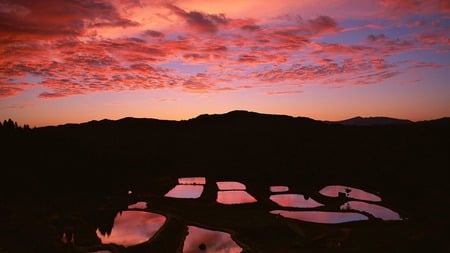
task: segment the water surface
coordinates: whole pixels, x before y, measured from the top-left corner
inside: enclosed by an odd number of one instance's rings
[[[344,204],[339,208],[342,210],[355,210],[368,213],[372,215],[377,218],[379,218],[383,220],[402,220],[402,219],[399,214],[395,212],[388,208],[379,205],[366,203],[365,202],[357,201],[349,201]]]
[[[243,184],[239,182],[233,181],[224,181],[220,182],[216,182],[217,186],[218,186],[219,190],[246,190],[246,186]]]
[[[241,190],[237,190],[239,191],[218,191],[217,198],[217,202],[223,204],[237,204],[254,203],[258,201],[251,195],[245,191]]]
[[[182,178],[178,178],[178,183],[181,184],[199,184],[204,185],[206,182],[206,178],[204,177],[184,177]]]
[[[281,192],[285,192],[289,191],[289,187],[287,186],[270,186],[270,191],[274,193]]]
[[[203,191],[204,187],[203,185],[188,185],[180,184],[178,185],[177,185],[167,193],[166,192],[165,197],[178,198],[182,198],[195,199],[200,197]]]
[[[287,207],[308,208],[312,208],[322,206],[324,205],[316,201],[311,198],[305,199],[304,195],[300,194],[275,194],[270,196],[270,200],[271,200],[279,205],[283,207]]]
[[[194,226],[188,226],[188,234],[185,240],[183,248],[183,253],[202,253],[206,252],[221,253],[238,253],[242,251],[242,248],[233,241],[229,233],[205,229]]]
[[[327,186],[322,189],[319,191],[322,195],[330,197],[338,197],[340,193],[350,198],[361,200],[372,201],[377,202],[382,201],[380,197],[374,194],[355,188],[346,186],[338,185],[334,185],[330,186]]]
[[[97,229],[96,233],[103,244],[107,244],[112,243],[126,247],[142,243],[148,241],[162,226],[166,220],[165,216],[154,213],[141,211],[124,211],[117,214],[114,220],[113,228],[110,235],[104,235]]]
[[[338,212],[316,211],[294,211],[278,210],[274,210],[269,213],[275,214],[279,214],[284,217],[289,218],[295,219],[303,221],[318,223],[331,224],[335,224],[348,222],[355,221],[368,220],[368,217],[364,215],[359,213],[349,212]]]
[[[136,203],[135,203],[128,206],[128,209],[146,209],[147,207],[147,202],[141,201]]]

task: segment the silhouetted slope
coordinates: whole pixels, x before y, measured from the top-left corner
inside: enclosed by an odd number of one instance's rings
[[[58,199],[69,201],[74,204],[108,193],[125,190],[132,185],[142,185],[148,188],[148,180],[154,177],[170,177],[200,175],[216,178],[241,179],[260,184],[281,183],[308,189],[317,188],[326,184],[349,184],[391,193],[396,206],[416,213],[432,207],[435,217],[442,217],[447,209],[437,208],[434,199],[445,198],[448,191],[448,176],[450,145],[450,118],[438,120],[405,124],[376,125],[370,128],[337,124],[330,124],[306,118],[297,118],[281,115],[271,115],[240,111],[234,111],[229,113],[216,115],[204,115],[185,121],[125,118],[117,121],[105,120],[34,129],[26,132],[3,136],[2,176],[1,194],[10,197],[23,193],[33,194],[36,200],[54,201]]]
[[[282,115],[271,115],[242,111],[235,111],[224,114],[206,115],[184,121],[125,118],[117,121],[105,120],[33,129],[0,130],[3,148],[1,154],[0,213],[2,217],[0,231],[4,235],[0,240],[17,240],[16,245],[29,245],[38,252],[65,252],[46,249],[59,240],[60,233],[52,230],[62,225],[50,225],[53,216],[59,222],[67,219],[60,214],[83,216],[85,221],[75,223],[84,224],[85,237],[78,235],[76,240],[91,245],[100,243],[94,230],[110,231],[116,213],[127,206],[127,189],[143,189],[162,196],[169,185],[174,185],[178,176],[206,176],[209,182],[220,180],[235,180],[245,182],[249,190],[268,201],[268,186],[275,184],[289,185],[294,192],[305,194],[316,192],[325,185],[337,184],[348,185],[380,193],[385,204],[409,218],[407,223],[398,224],[399,234],[409,237],[420,236],[423,230],[428,238],[418,240],[420,253],[425,249],[440,249],[445,241],[442,232],[450,222],[448,215],[450,208],[445,202],[450,191],[448,172],[450,165],[450,118],[405,124],[378,124],[368,127],[340,124],[332,124],[301,117],[296,118]],[[246,228],[251,234],[262,230]],[[108,203],[115,205],[105,209],[100,207]],[[410,248],[398,245],[400,252]],[[327,231],[332,226],[320,226]],[[364,246],[372,249],[370,242]],[[115,195],[114,204],[109,200]]]
[[[360,116],[340,121],[336,121],[335,123],[337,123],[345,125],[366,126],[381,125],[392,125],[405,124],[409,124],[413,122],[409,120],[408,120],[392,118],[388,117],[358,117]]]

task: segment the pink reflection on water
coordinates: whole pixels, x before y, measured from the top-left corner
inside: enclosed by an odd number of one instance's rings
[[[200,184],[204,185],[206,182],[206,178],[204,177],[185,177],[183,178],[178,178],[178,183],[181,184]]]
[[[204,187],[203,185],[177,185],[167,193],[166,192],[165,197],[180,198],[190,198],[194,199],[200,197],[203,191]]]
[[[218,191],[217,198],[216,202],[223,204],[236,204],[253,203],[258,201],[251,195],[245,191],[244,191],[238,190],[240,191]]]
[[[275,194],[277,195],[272,195],[271,194],[270,199],[279,205],[285,207],[289,207],[308,208],[312,208],[322,206],[324,205],[316,201],[311,198],[305,199],[304,195],[298,194]]]
[[[337,185],[333,185],[331,186],[327,186],[322,189],[319,191],[322,195],[330,197],[338,197],[340,193],[347,194],[347,197],[362,200],[370,201],[374,201],[378,202],[382,200],[380,197],[376,195],[359,189],[346,186]]]
[[[217,186],[218,186],[219,190],[246,190],[246,186],[243,184],[239,182],[233,181],[225,181],[221,182],[216,182]]]
[[[289,187],[287,186],[270,186],[270,191],[274,193],[277,192],[285,192],[289,191]]]
[[[139,202],[138,202],[134,204],[129,205],[128,208],[129,209],[146,209],[147,207],[147,202],[141,201]]]
[[[395,212],[388,208],[379,205],[366,203],[365,202],[357,201],[349,201],[344,204],[339,208],[342,210],[355,210],[368,213],[374,216],[374,217],[379,218],[383,220],[402,220],[402,219],[399,214]]]
[[[330,224],[334,224],[348,222],[353,221],[368,220],[368,217],[359,213],[345,212],[338,212],[316,211],[292,211],[278,210],[274,210],[269,213],[275,214],[279,214],[284,217],[289,218],[295,219],[303,221],[318,223]]]
[[[193,226],[188,226],[188,234],[184,243],[183,249],[183,253],[201,253],[205,252],[224,253],[237,253],[242,251],[242,248],[233,241],[230,234],[223,232],[205,229]]]
[[[113,227],[110,236],[102,235],[97,228],[96,234],[100,239],[103,244],[107,244],[112,243],[125,246],[125,247],[142,243],[150,239],[161,227],[164,223],[166,219],[163,215],[148,212],[140,211],[124,211],[120,214],[119,212],[115,218]]]

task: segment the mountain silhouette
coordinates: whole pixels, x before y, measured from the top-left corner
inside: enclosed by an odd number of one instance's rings
[[[403,250],[410,249],[428,250],[430,246],[439,252],[444,241],[439,239],[448,228],[438,224],[448,224],[450,208],[445,202],[449,193],[448,172],[450,165],[450,118],[416,122],[382,118],[359,119],[341,122],[326,122],[308,118],[266,114],[244,111],[233,111],[223,114],[206,114],[187,120],[178,121],[127,117],[119,120],[103,120],[28,129],[0,130],[3,148],[1,162],[0,213],[4,215],[5,228],[0,227],[0,231],[12,231],[17,235],[14,240],[25,242],[17,245],[51,246],[52,242],[26,235],[46,235],[37,228],[51,228],[52,224],[41,225],[54,219],[63,219],[63,214],[71,220],[73,215],[85,215],[79,223],[87,227],[99,227],[102,232],[110,230],[116,213],[129,204],[124,200],[129,189],[147,196],[162,196],[179,176],[205,176],[209,182],[228,180],[245,182],[248,190],[259,199],[269,199],[269,185],[289,185],[293,191],[308,195],[313,194],[326,185],[347,185],[380,192],[387,204],[407,217],[412,223],[385,225],[396,229],[398,235],[414,235],[424,239],[416,241],[408,237],[393,248]],[[80,243],[91,244],[99,243],[94,230],[87,236],[75,236]],[[364,249],[370,249],[373,245],[369,239],[367,244],[359,245]],[[257,237],[258,232],[251,233],[252,228],[246,228],[248,235]],[[382,229],[383,225],[368,225],[372,229]],[[40,248],[35,252],[53,252],[45,248]],[[111,203],[112,196],[122,196],[115,202]],[[206,211],[202,209],[199,216],[208,217]],[[424,230],[429,231],[427,237],[421,236]],[[327,231],[334,228],[327,226],[321,228]]]
[[[339,121],[335,121],[335,123],[337,123],[345,125],[366,126],[381,125],[389,125],[408,124],[413,123],[412,121],[403,119],[399,119],[387,117],[362,117],[358,116],[356,117]]]
[[[395,175],[403,180],[420,181],[423,177],[416,177],[423,168],[434,167],[440,175],[439,167],[448,162],[446,150],[449,134],[450,118],[404,124],[376,124],[369,128],[319,121],[308,118],[265,114],[243,111],[233,111],[225,114],[201,115],[192,119],[179,121],[136,118],[125,118],[118,120],[104,120],[37,128],[20,135],[8,135],[3,138],[6,149],[3,162],[7,167],[21,167],[26,171],[33,168],[41,172],[36,176],[46,181],[45,175],[54,175],[51,169],[73,171],[74,175],[65,179],[67,181],[88,177],[95,181],[93,174],[97,177],[108,171],[116,170],[118,174],[123,173],[124,177],[120,178],[113,175],[107,175],[113,181],[130,179],[141,173],[147,173],[146,168],[156,175],[163,174],[177,175],[188,174],[202,174],[214,176],[231,177],[238,175],[251,178],[257,170],[261,180],[272,180],[278,177],[283,179],[287,173],[294,176],[313,177],[315,183],[326,182],[329,178],[368,182],[377,179],[386,182],[386,174]],[[370,170],[378,171],[377,175],[367,176]],[[14,174],[16,170],[7,170]]]

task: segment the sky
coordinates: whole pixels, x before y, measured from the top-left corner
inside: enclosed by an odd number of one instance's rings
[[[340,120],[358,116],[383,116],[414,120],[427,120],[450,116],[450,0],[279,0],[275,1],[243,0],[236,1],[228,0],[205,1],[195,0],[46,0],[38,1],[16,0],[0,0],[0,120],[11,118],[20,125],[41,126],[130,117],[180,120],[192,118],[202,114],[225,113],[234,110],[245,110],[266,113],[308,117],[319,120]]]

